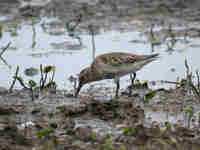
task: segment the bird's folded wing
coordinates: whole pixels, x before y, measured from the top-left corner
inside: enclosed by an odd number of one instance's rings
[[[133,55],[120,55],[116,56],[108,55],[104,57],[101,57],[100,60],[101,62],[99,63],[103,64],[110,65],[114,67],[114,66],[118,66],[128,64],[134,63],[136,61],[136,57]]]

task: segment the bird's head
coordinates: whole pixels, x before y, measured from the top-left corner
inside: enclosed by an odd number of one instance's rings
[[[75,97],[77,97],[80,91],[83,86],[84,85],[92,81],[93,81],[94,75],[93,77],[92,72],[90,67],[87,67],[85,68],[80,72],[79,77],[79,81],[78,88],[76,90]]]

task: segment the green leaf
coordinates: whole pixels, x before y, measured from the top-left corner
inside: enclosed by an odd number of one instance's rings
[[[29,86],[31,87],[35,87],[36,86],[36,82],[33,80],[29,80]]]
[[[24,87],[25,88],[27,88],[22,77],[19,76],[15,78],[19,81],[20,85]]]
[[[156,94],[156,91],[152,91],[150,92],[146,94],[145,94],[144,98],[145,100],[149,100],[153,98]]]
[[[53,66],[49,65],[50,66],[45,66],[43,70],[44,73],[55,72],[56,68],[57,67]]]
[[[36,136],[41,137],[45,137],[49,135],[50,134],[56,133],[55,132],[55,130],[53,129],[45,129],[45,130],[37,132],[36,135]]]
[[[170,31],[169,34],[172,39],[176,38],[175,37],[175,33],[172,31]]]
[[[165,123],[165,127],[168,129],[171,129],[171,125],[170,122],[166,121]]]
[[[58,145],[60,144],[60,141],[57,139],[56,138],[55,144]]]
[[[59,110],[65,110],[66,106],[57,106],[56,109]]]
[[[55,81],[53,81],[49,82],[46,86],[48,88],[52,87],[56,87],[57,85]]]
[[[92,137],[91,135],[91,139],[94,143],[97,139],[97,137],[93,135]]]
[[[127,135],[134,136],[136,135],[136,128],[124,128],[123,131],[123,135]]]
[[[111,136],[107,139],[106,140],[104,145],[104,149],[107,150],[112,150],[113,148],[112,143],[113,145],[113,141]]]
[[[8,24],[8,28],[12,28],[17,29],[19,27],[18,24]]]
[[[193,109],[191,108],[187,108],[183,110],[185,111],[184,112],[189,115],[189,116],[191,119],[194,115]]]

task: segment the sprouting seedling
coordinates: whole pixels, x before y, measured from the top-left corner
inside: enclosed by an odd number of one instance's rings
[[[25,83],[22,77],[21,76],[17,76],[16,78],[19,82],[22,87],[26,89],[28,89],[28,88]]]
[[[34,92],[33,94],[34,89],[36,86],[37,85],[35,81],[33,80],[29,80],[28,85],[26,85],[22,77],[18,76],[16,77],[18,78],[16,78],[19,82],[22,87],[26,89],[29,89],[31,93],[31,98],[33,102],[34,100]]]
[[[177,42],[176,36],[174,31],[172,30],[172,26],[170,23],[169,27],[168,32],[170,38],[169,42],[167,42],[168,51],[171,50],[173,50],[174,47]]]
[[[48,65],[50,66],[45,66],[43,69],[41,64],[40,66],[41,77],[40,82],[40,89],[42,89],[48,86],[48,87],[52,86],[51,87],[53,86],[54,87],[56,86],[56,82],[55,84],[54,80],[56,67],[54,66]],[[52,76],[51,76],[49,81],[47,84],[47,78],[49,73],[51,73],[52,71]]]
[[[150,92],[144,95],[144,98],[145,102],[149,102],[149,100],[150,100],[155,96],[157,91],[155,89],[154,91],[150,91]]]
[[[29,80],[28,84],[31,92],[32,101],[34,101],[34,99],[33,88],[36,87],[36,82],[33,80]]]
[[[45,129],[42,131],[40,131],[36,133],[36,136],[40,137],[40,138],[48,136],[51,134],[54,134],[56,132],[55,129]]]
[[[172,25],[170,23],[168,31],[169,32],[169,36],[171,39],[175,39],[175,34],[172,29]]]
[[[26,85],[22,77],[18,75],[19,71],[19,66],[17,66],[16,72],[14,78],[13,76],[14,79],[9,90],[11,93],[12,91],[12,90],[17,80],[19,82],[22,87],[26,89],[30,89],[31,93],[32,102],[34,99],[33,88],[36,87],[36,82],[33,80],[29,80],[28,85]]]
[[[124,128],[123,131],[123,135],[134,136],[135,136],[137,131],[136,132],[136,128]]]
[[[11,36],[17,36],[18,34],[18,29],[21,27],[17,24],[8,24],[8,28],[10,33],[11,33]]]
[[[52,149],[57,148],[57,147],[60,143],[59,139],[55,136],[56,131],[54,130],[56,129],[50,129],[52,128],[48,129],[49,128],[45,129],[36,133],[36,136],[40,138],[41,142],[40,141],[40,146],[37,148],[34,149],[45,149],[49,150]]]
[[[170,122],[166,121],[164,124],[167,130],[170,130],[171,128],[172,127]]]
[[[91,140],[94,144],[97,140],[97,137],[94,135],[95,136],[91,136]]]

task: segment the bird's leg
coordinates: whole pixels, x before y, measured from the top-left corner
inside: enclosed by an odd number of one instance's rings
[[[115,77],[114,81],[116,84],[117,85],[116,90],[115,97],[118,98],[118,94],[120,87],[120,82],[119,84],[120,80],[119,77]]]
[[[131,85],[129,89],[129,96],[133,95],[132,94],[132,89],[134,85],[134,81],[136,77],[136,73],[134,72],[130,74],[131,81]]]

